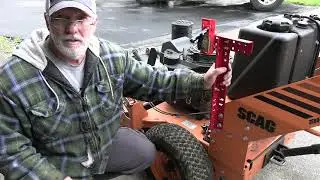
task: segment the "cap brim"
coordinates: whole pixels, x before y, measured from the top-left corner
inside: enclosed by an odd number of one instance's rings
[[[49,9],[48,14],[50,16],[54,13],[64,8],[76,8],[81,10],[90,16],[95,17],[96,15],[93,11],[86,6],[78,2],[72,1],[64,1],[60,2],[56,4],[52,7]]]

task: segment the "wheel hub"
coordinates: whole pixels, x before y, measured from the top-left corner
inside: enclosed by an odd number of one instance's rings
[[[155,162],[151,168],[155,179],[160,179],[175,180],[179,180],[181,179],[180,172],[178,168],[176,163],[169,157],[164,153],[160,151],[158,151],[157,154],[155,161]]]

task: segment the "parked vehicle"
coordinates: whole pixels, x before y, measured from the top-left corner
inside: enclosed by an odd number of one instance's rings
[[[222,2],[225,3],[240,3],[238,2],[245,3],[250,3],[250,4],[254,10],[255,9],[261,11],[270,11],[275,9],[280,6],[283,2],[285,0],[226,0]],[[186,2],[190,2],[209,3],[215,3],[220,0],[136,0],[138,3],[143,4],[147,4],[161,2],[168,3],[168,5],[178,5]]]

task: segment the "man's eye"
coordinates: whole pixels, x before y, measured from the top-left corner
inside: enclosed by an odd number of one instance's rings
[[[81,16],[76,18],[79,20],[83,20],[89,18],[86,16]]]
[[[52,21],[55,22],[61,22],[66,21],[66,19],[58,18],[53,18]]]

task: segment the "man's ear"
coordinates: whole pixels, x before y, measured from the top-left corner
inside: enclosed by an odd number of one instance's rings
[[[50,31],[50,27],[49,24],[50,20],[48,14],[46,13],[44,13],[44,18],[46,22],[47,29]]]
[[[94,25],[97,25],[98,21],[98,20],[97,16],[94,21]]]

